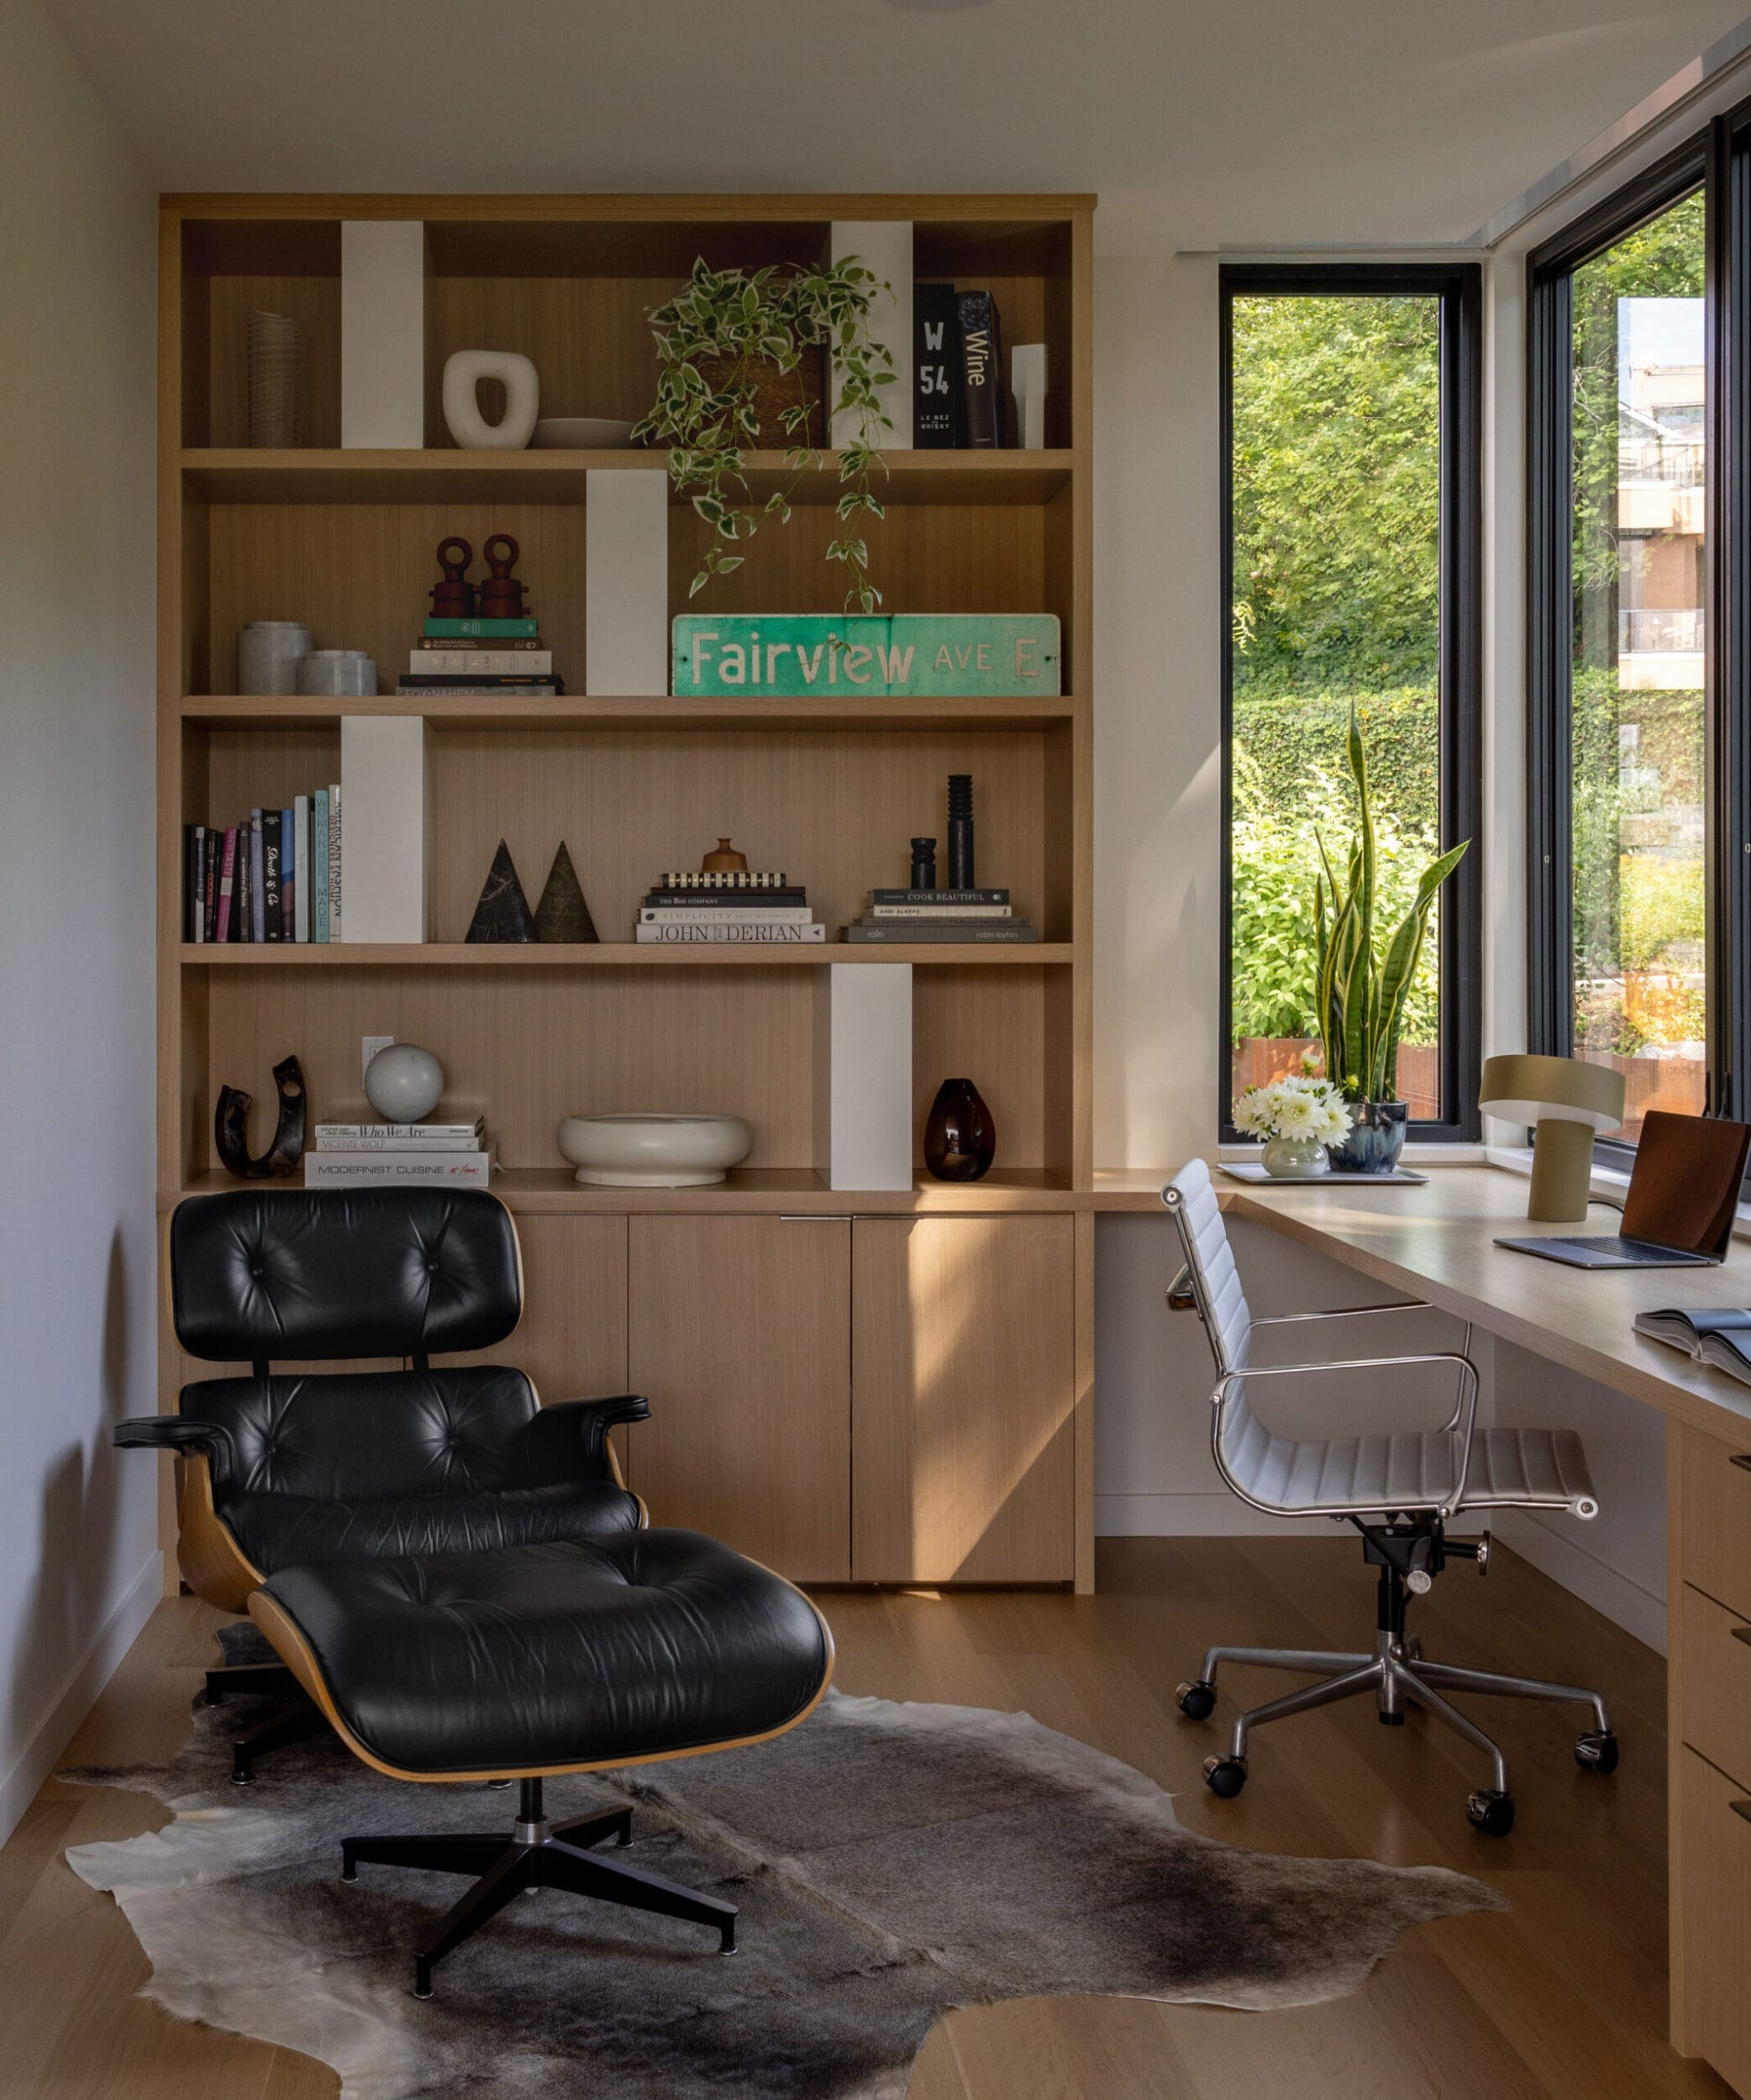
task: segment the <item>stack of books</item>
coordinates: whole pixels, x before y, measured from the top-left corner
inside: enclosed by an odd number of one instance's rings
[[[413,1186],[488,1187],[494,1161],[481,1119],[471,1122],[424,1123],[401,1126],[384,1122],[318,1124],[314,1147],[303,1155],[305,1187]]]
[[[1036,942],[1038,934],[1031,921],[1013,916],[1007,888],[954,890],[877,889],[871,891],[869,911],[844,931],[845,941],[853,943],[907,944],[921,942],[1023,943]]]
[[[791,885],[784,873],[744,871],[714,874],[697,872],[665,874],[640,904],[635,931],[636,942],[675,944],[821,943],[825,939],[825,926],[813,918],[803,886]]]
[[[341,788],[337,783],[298,796],[289,808],[255,808],[233,827],[186,825],[184,940],[192,944],[218,942],[329,942],[341,940],[342,876]]]
[[[504,694],[539,698],[564,694],[563,681],[554,676],[552,651],[541,646],[537,620],[533,616],[504,618],[427,617],[422,636],[410,651],[408,674],[397,680],[397,692],[403,695],[481,696]]]

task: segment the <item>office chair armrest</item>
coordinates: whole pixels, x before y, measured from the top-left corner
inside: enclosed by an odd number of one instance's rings
[[[115,1448],[144,1447],[202,1454],[218,1462],[227,1473],[234,1470],[235,1453],[230,1433],[225,1425],[179,1414],[127,1419],[115,1425],[111,1442]]]
[[[1428,1300],[1401,1300],[1376,1305],[1324,1310],[1252,1319],[1250,1325],[1254,1328],[1433,1309]]]
[[[1424,1364],[1450,1364],[1458,1366],[1459,1390],[1454,1409],[1441,1433],[1457,1433],[1461,1440],[1459,1462],[1451,1500],[1442,1514],[1450,1514],[1463,1500],[1470,1457],[1479,1386],[1478,1373],[1468,1353],[1452,1352],[1421,1352],[1393,1356],[1287,1365],[1244,1366],[1230,1370],[1221,1378],[1212,1394],[1215,1418],[1213,1435],[1220,1445],[1222,1417],[1231,1390],[1249,1378],[1329,1372],[1363,1372]],[[1468,1323],[1465,1332],[1468,1344],[1471,1330]]]
[[[585,1457],[592,1470],[606,1473],[607,1431],[617,1423],[640,1421],[649,1419],[650,1409],[648,1399],[639,1395],[623,1395],[605,1398],[573,1399],[554,1403],[540,1410],[542,1416],[576,1420],[579,1426]]]

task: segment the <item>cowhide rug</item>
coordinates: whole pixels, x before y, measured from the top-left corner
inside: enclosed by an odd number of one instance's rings
[[[405,1786],[372,1772],[326,1734],[265,1758],[248,1793],[229,1784],[229,1736],[257,1704],[197,1709],[194,1741],[167,1764],[62,1774],[157,1795],[176,1812],[162,1832],[70,1851],[76,1872],[117,1898],[154,1967],[147,1993],[171,2013],[307,2052],[337,2069],[344,2100],[900,2100],[926,2032],[945,2008],[1075,1992],[1268,2008],[1351,1992],[1410,1924],[1501,1904],[1478,1882],[1444,1870],[1275,1856],[1233,1848],[1182,1830],[1168,1795],[1135,1769],[1018,1714],[831,1695],[805,1724],[773,1743],[719,1755],[548,1782],[552,1820],[628,1801],[636,1807],[634,1861],[741,1906],[741,1952],[726,1961],[699,1928],[544,1890],[520,1899],[439,1966],[431,2002],[412,1998],[410,1943],[467,1885],[460,1877],[364,1866],[354,1886],[339,1881],[339,1840],[347,1833],[510,1828],[516,1796],[477,1786]]]

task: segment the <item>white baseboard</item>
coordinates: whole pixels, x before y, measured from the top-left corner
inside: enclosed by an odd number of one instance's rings
[[[1530,1512],[1504,1509],[1494,1512],[1490,1526],[1495,1536],[1512,1551],[1660,1655],[1667,1653],[1667,1602],[1664,1595],[1649,1590],[1600,1559],[1565,1530]]]
[[[161,1599],[163,1586],[163,1554],[155,1550],[93,1637],[0,1786],[0,1843],[9,1836],[93,1704]]]
[[[1255,1510],[1228,1492],[1096,1494],[1094,1529],[1097,1536],[1330,1536],[1333,1528],[1325,1518],[1281,1520]]]

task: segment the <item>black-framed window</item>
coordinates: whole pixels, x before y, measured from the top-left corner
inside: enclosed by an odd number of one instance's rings
[[[1315,1059],[1313,885],[1319,837],[1340,861],[1355,816],[1343,753],[1351,706],[1362,726],[1386,873],[1375,927],[1383,945],[1427,860],[1463,838],[1475,843],[1441,893],[1398,1058],[1398,1092],[1409,1102],[1413,1139],[1476,1137],[1480,963],[1480,656],[1481,279],[1476,266],[1226,265],[1221,272],[1223,640],[1221,1127],[1231,1137],[1231,1103],[1244,1087]]]
[[[1747,634],[1751,586],[1737,575],[1748,517],[1745,413],[1736,402],[1751,344],[1748,130],[1745,112],[1715,123],[1530,257],[1528,752],[1530,865],[1529,1022],[1533,1049],[1609,1063],[1625,1073],[1629,1107],[1618,1144],[1633,1144],[1648,1109],[1743,1115],[1751,1000],[1746,950],[1751,845],[1746,815]]]

